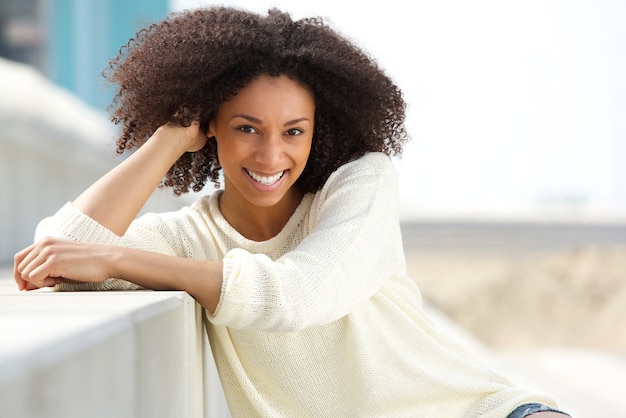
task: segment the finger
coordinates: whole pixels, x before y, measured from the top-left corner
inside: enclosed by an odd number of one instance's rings
[[[24,279],[24,274],[26,270],[29,270],[28,267],[39,252],[37,249],[38,243],[34,243],[16,255],[16,260],[19,256],[19,261],[17,264],[17,270]]]
[[[22,290],[29,291],[36,290],[41,288],[48,287],[53,287],[57,285],[58,284],[63,283],[63,280],[59,278],[50,277],[43,280],[41,287],[34,283],[30,282],[26,282],[26,287]]]
[[[20,273],[19,272],[17,266],[17,262],[18,261],[14,262],[13,277],[19,290],[21,291],[25,289],[26,285],[26,281],[22,278]]]
[[[62,280],[58,278],[50,277],[49,277],[43,280],[44,287],[53,287],[58,284],[62,283]]]
[[[20,272],[18,270],[18,266],[19,262],[16,255],[14,260],[13,273],[13,277],[19,291],[24,290],[25,286],[25,281],[21,276]]]
[[[35,244],[33,244],[28,247],[15,254],[14,259],[13,272],[13,276],[19,290],[25,290],[27,281],[23,279],[22,273],[24,266],[24,260],[34,247]]]
[[[59,263],[58,257],[48,254],[44,254],[43,252],[36,255],[31,261],[23,274],[28,274],[28,276],[23,278],[38,287],[48,287],[47,281],[53,285],[55,280],[62,279],[62,273],[57,272],[57,266]]]
[[[18,265],[18,270],[22,279],[23,280],[30,283],[36,288],[44,287],[45,286],[44,282],[47,277],[57,277],[60,275],[54,273],[53,266],[57,263],[53,262],[56,258],[49,251],[50,246],[41,240],[40,242],[33,245],[31,250]]]
[[[36,285],[30,282],[26,282],[26,284],[24,290],[26,291],[30,291],[35,290],[40,288]]]

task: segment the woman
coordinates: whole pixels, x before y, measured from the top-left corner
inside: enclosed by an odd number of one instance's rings
[[[369,57],[315,18],[293,22],[289,15],[272,9],[266,17],[230,8],[211,8],[175,15],[139,33],[112,63],[109,79],[119,85],[113,120],[123,127],[117,151],[137,151],[38,228],[36,243],[16,255],[14,276],[20,290],[56,285],[59,290],[128,288],[173,289],[186,290],[205,308],[208,335],[232,415],[277,417],[366,416],[491,417],[564,416],[544,405],[553,402],[544,396],[512,385],[435,329],[422,311],[419,290],[406,274],[398,217],[396,175],[389,157],[400,154],[407,137],[404,127],[404,102],[400,91]],[[208,178],[218,185],[221,172],[224,187],[177,212],[135,217],[157,185],[171,186],[176,194],[201,189]]]

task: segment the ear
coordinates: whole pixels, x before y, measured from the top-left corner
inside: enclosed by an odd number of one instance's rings
[[[209,125],[206,132],[205,133],[208,139],[209,138],[215,137],[215,125],[213,120],[212,119],[209,123]]]

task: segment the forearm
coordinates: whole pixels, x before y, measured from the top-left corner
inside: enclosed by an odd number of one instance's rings
[[[56,285],[62,283],[100,283],[110,278],[122,279],[142,287],[157,290],[181,290],[186,291],[211,313],[215,312],[221,294],[223,261],[200,260],[167,255],[155,252],[117,246],[91,244],[49,237],[45,237],[14,255],[14,278],[19,290],[29,290]]]
[[[156,290],[182,290],[187,292],[211,313],[215,312],[220,297],[222,284],[222,261],[197,260],[165,255],[133,249],[123,248],[115,248],[111,258],[108,276],[124,279],[143,287]]]
[[[183,127],[167,124],[158,128],[149,140],[124,161],[97,181],[78,197],[73,203],[74,207],[121,237],[173,164],[186,152],[192,152],[200,150],[205,144],[207,138],[200,130],[198,125],[194,124],[188,127]]]
[[[120,236],[124,234],[126,230],[169,169],[181,154],[174,149],[162,149],[163,140],[154,136],[132,155],[85,190],[73,203],[77,209]]]

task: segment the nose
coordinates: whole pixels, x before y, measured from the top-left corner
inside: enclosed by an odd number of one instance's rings
[[[270,133],[263,136],[259,142],[258,145],[255,156],[255,160],[261,164],[268,167],[274,167],[280,160],[283,152],[282,145],[282,139],[280,133]]]

